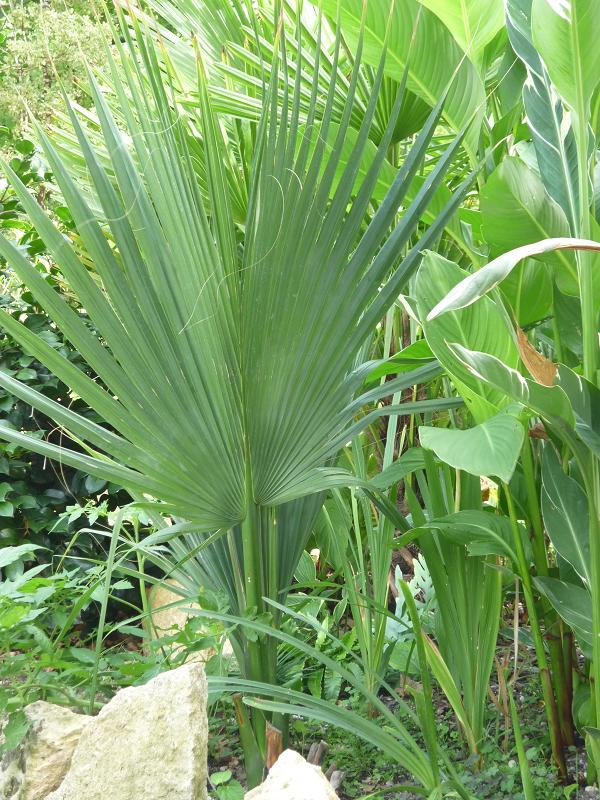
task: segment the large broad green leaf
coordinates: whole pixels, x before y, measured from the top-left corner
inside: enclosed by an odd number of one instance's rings
[[[480,200],[483,234],[494,256],[550,237],[566,237],[570,235],[569,223],[563,209],[547,194],[540,178],[517,157],[507,157],[491,175],[482,191]],[[575,260],[571,253],[563,251],[553,251],[539,256],[547,263],[556,266],[556,280],[562,291],[577,294],[577,270]]]
[[[562,104],[553,89],[546,67],[532,41],[531,20],[532,0],[506,0],[506,21],[508,34],[513,50],[523,62],[527,70],[527,78],[523,86],[523,99],[541,176],[549,196],[558,203],[568,219],[571,233],[575,233],[579,210],[578,170],[576,143],[572,128],[564,117]]]
[[[489,383],[512,400],[520,403],[546,419],[560,423],[568,428],[574,428],[575,421],[569,398],[559,386],[548,387],[524,377],[515,369],[509,367],[495,356],[485,353],[471,351],[456,343],[450,343],[449,347],[464,366],[481,380]]]
[[[519,326],[524,328],[549,316],[552,312],[553,290],[552,272],[546,264],[532,259],[527,259],[520,263],[504,280],[500,286],[500,291],[508,302]]]
[[[448,2],[448,0],[420,0],[421,4],[428,8],[442,20],[464,52],[475,61],[481,51],[494,37],[504,25],[504,9],[502,0],[460,0],[460,2]]]
[[[419,433],[421,444],[426,448],[433,450],[440,459],[455,468],[463,470],[477,476],[485,475],[498,477],[505,482],[510,481],[520,453],[524,436],[524,429],[522,423],[508,412],[502,412],[473,428],[466,430],[420,426]]]
[[[540,591],[550,602],[559,615],[575,632],[582,644],[591,646],[593,637],[592,630],[592,600],[590,592],[580,586],[562,581],[551,577],[538,577],[533,580]]]
[[[589,541],[589,512],[587,499],[585,493],[576,481],[565,474],[552,445],[548,444],[544,450],[542,466],[542,489],[541,502],[544,521],[547,532],[557,553],[572,566],[589,589],[591,583]]]
[[[582,115],[589,113],[589,103],[593,93],[600,80],[600,49],[598,45],[600,38],[600,0],[533,0],[532,13],[533,42],[538,50],[559,93],[569,106]]]
[[[378,65],[389,24],[386,73],[399,81],[408,64],[408,86],[418,96],[433,107],[451,83],[443,115],[456,132],[470,124],[465,144],[472,156],[476,153],[480,127],[485,107],[485,93],[482,81],[473,65],[463,53],[444,24],[433,13],[419,5],[418,0],[404,0],[392,6],[388,0],[371,0],[365,5],[362,0],[345,0],[341,5],[341,25],[345,37],[354,47],[358,40],[364,8],[364,58],[367,63]],[[338,6],[337,0],[324,0],[323,5],[328,14],[335,19]]]
[[[512,337],[509,321],[503,308],[487,297],[470,308],[453,312],[431,322],[427,321],[428,314],[434,306],[465,278],[465,272],[454,263],[433,252],[427,252],[415,280],[414,291],[418,312],[428,344],[442,365],[453,378],[461,395],[474,415],[477,422],[482,422],[507,404],[504,394],[492,389],[474,378],[472,374],[448,347],[448,342],[460,342],[464,347],[492,353],[511,366],[516,367],[519,359],[518,352]]]
[[[459,283],[429,312],[428,320],[432,320],[451,311],[462,309],[477,301],[503,281],[522,260],[546,254],[553,251],[574,249],[600,252],[600,243],[590,240],[570,238],[551,238],[529,245],[522,246],[503,254],[476,272],[466,277]]]
[[[557,373],[556,384],[562,388],[568,397],[575,415],[575,428],[580,438],[596,457],[600,459],[600,390],[593,384],[563,365],[559,365]]]

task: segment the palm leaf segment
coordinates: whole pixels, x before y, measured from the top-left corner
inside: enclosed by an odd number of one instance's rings
[[[378,400],[378,392],[356,398],[365,370],[352,368],[358,350],[418,263],[420,251],[439,235],[467,189],[457,192],[443,213],[399,263],[422,214],[461,141],[458,136],[398,221],[397,212],[438,122],[442,103],[434,110],[380,207],[368,217],[372,193],[391,138],[402,97],[401,90],[376,156],[356,197],[352,196],[361,155],[374,116],[383,62],[350,159],[339,176],[341,147],[352,113],[357,78],[353,77],[333,147],[326,145],[336,88],[332,80],[323,115],[316,121],[319,80],[315,80],[307,121],[300,125],[300,78],[288,82],[283,36],[269,85],[284,83],[283,101],[267,89],[256,137],[245,226],[235,226],[227,192],[225,142],[211,107],[201,64],[199,86],[209,203],[203,201],[181,120],[177,117],[156,49],[138,26],[132,34],[124,27],[127,54],[111,69],[116,102],[127,131],[119,129],[98,86],[90,75],[93,100],[111,162],[108,170],[100,162],[72,108],[70,114],[101,211],[97,217],[45,134],[39,131],[44,151],[75,221],[84,253],[95,265],[91,274],[74,246],[54,226],[9,167],[7,173],[45,243],[94,324],[95,333],[10,242],[0,238],[0,252],[98,376],[97,384],[8,314],[1,317],[8,332],[96,410],[107,426],[99,425],[51,401],[7,375],[0,374],[0,384],[66,427],[78,448],[59,447],[2,426],[1,437],[159,500],[164,511],[189,519],[202,530],[232,527],[245,517],[249,503],[271,507],[349,481],[349,476],[326,466],[357,428],[356,414],[364,401]],[[385,385],[386,394],[434,374],[427,368]],[[338,38],[333,59],[335,77],[339,50]]]

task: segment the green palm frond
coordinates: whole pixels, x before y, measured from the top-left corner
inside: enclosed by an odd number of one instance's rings
[[[357,171],[374,116],[383,70],[381,66],[350,159],[336,179],[341,150],[354,108],[358,71],[352,73],[346,102],[333,145],[327,144],[335,97],[339,39],[334,54],[333,78],[321,121],[315,121],[319,81],[315,80],[306,126],[318,126],[317,142],[300,135],[300,78],[290,85],[285,68],[283,104],[271,87],[265,98],[251,166],[248,208],[243,227],[235,225],[227,184],[228,154],[200,66],[198,90],[206,161],[208,201],[201,195],[183,123],[175,113],[154,44],[138,25],[134,42],[125,29],[127,56],[112,66],[112,80],[125,132],[119,128],[97,83],[91,78],[91,90],[111,168],[100,161],[73,109],[70,117],[102,212],[96,215],[46,135],[39,131],[44,151],[76,224],[79,240],[97,273],[93,277],[74,248],[52,224],[9,167],[8,176],[64,276],[93,321],[98,336],[43,279],[15,247],[0,239],[0,251],[100,378],[96,384],[13,319],[3,316],[6,329],[98,412],[112,430],[93,423],[3,375],[0,382],[52,416],[71,433],[77,448],[58,447],[3,427],[0,435],[39,452],[159,499],[164,510],[195,522],[200,530],[228,529],[246,517],[249,502],[257,507],[274,506],[349,481],[342,471],[326,466],[356,429],[356,395],[364,373],[353,368],[356,352],[419,262],[421,249],[438,235],[463,196],[459,191],[416,246],[399,260],[461,142],[459,135],[448,148],[398,222],[396,212],[421,161],[442,109],[437,106],[377,212],[367,217],[371,196],[389,144],[402,95],[398,95],[391,121],[358,192],[354,195]],[[270,87],[279,83],[280,61],[273,63]],[[282,36],[280,62],[288,57]]]

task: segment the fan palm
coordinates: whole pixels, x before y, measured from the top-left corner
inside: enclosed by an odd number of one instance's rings
[[[198,54],[198,96],[206,182],[201,192],[185,126],[178,114],[158,51],[137,22],[133,33],[122,23],[122,58],[111,66],[112,100],[126,129],[119,125],[95,79],[90,75],[91,93],[110,164],[99,158],[71,105],[68,110],[94,193],[80,187],[42,129],[38,131],[41,144],[76,225],[77,235],[71,242],[57,229],[8,166],[6,172],[39,233],[92,322],[93,329],[38,273],[18,248],[0,238],[0,252],[99,378],[95,382],[17,320],[3,313],[2,323],[26,351],[41,360],[106,422],[98,425],[1,372],[0,384],[56,420],[74,444],[60,447],[4,426],[1,437],[128,488],[159,513],[188,521],[184,529],[215,540],[215,530],[224,536],[207,551],[206,576],[226,588],[234,611],[248,617],[265,611],[264,597],[282,601],[326,489],[358,482],[334,464],[339,449],[376,416],[448,407],[445,400],[375,408],[360,417],[362,407],[437,374],[437,366],[426,366],[361,395],[359,390],[371,365],[356,364],[357,353],[418,264],[421,251],[439,236],[470,185],[468,179],[415,245],[410,239],[462,141],[459,134],[439,159],[411,203],[397,215],[441,116],[442,102],[432,112],[380,205],[374,210],[371,200],[396,124],[403,97],[401,85],[370,166],[357,188],[359,167],[376,111],[385,52],[350,155],[343,163],[341,154],[353,112],[359,70],[353,70],[335,137],[329,136],[337,87],[340,40],[336,38],[326,99],[315,76],[308,108],[300,122],[302,77],[289,80],[285,39],[281,33],[254,141],[245,220],[237,225],[229,191],[227,142],[211,104],[201,60]],[[275,649],[271,642],[237,639],[241,673],[254,680],[275,680]],[[253,744],[255,755],[264,749],[262,718],[257,710]],[[354,60],[360,63],[361,41]],[[257,766],[251,780],[261,777]]]

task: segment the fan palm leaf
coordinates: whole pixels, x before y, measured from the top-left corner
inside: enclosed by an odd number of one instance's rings
[[[287,89],[281,111],[273,91],[266,95],[251,171],[251,192],[243,232],[235,226],[226,187],[224,142],[210,103],[201,67],[199,85],[209,189],[209,205],[201,197],[182,126],[174,113],[153,44],[138,30],[137,41],[112,77],[127,135],[118,127],[94,78],[90,86],[112,167],[111,176],[97,158],[74,111],[70,116],[107,225],[98,220],[47,137],[40,131],[44,151],[72,213],[82,245],[93,262],[99,280],[92,276],[71,244],[58,231],[8,167],[7,174],[66,279],[93,321],[98,335],[44,281],[22,254],[4,239],[0,250],[100,378],[102,387],[78,371],[17,322],[3,315],[8,330],[96,409],[112,430],[48,402],[6,375],[0,381],[55,417],[89,452],[28,439],[31,448],[159,499],[165,511],[193,520],[201,530],[229,528],[246,518],[249,504],[268,508],[348,480],[339,471],[325,466],[352,433],[363,370],[352,369],[355,354],[419,260],[421,246],[412,249],[396,270],[400,256],[461,140],[457,136],[399,222],[394,217],[439,117],[440,106],[434,111],[414,152],[406,161],[379,210],[365,226],[365,214],[393,130],[390,126],[357,196],[350,205],[360,155],[366,144],[378,92],[374,92],[350,160],[330,201],[330,191],[353,106],[357,72],[353,76],[336,140],[329,151],[325,147],[335,91],[332,83],[316,147],[299,138],[299,81]],[[431,242],[460,200],[458,195],[424,237]],[[22,442],[23,434],[4,427],[0,432],[5,439]],[[317,91],[313,93],[309,118],[314,117]]]

